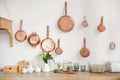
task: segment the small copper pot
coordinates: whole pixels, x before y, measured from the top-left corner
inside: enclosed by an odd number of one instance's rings
[[[90,54],[90,52],[88,48],[86,48],[86,38],[84,38],[84,46],[80,51],[80,55],[83,57],[88,57]]]
[[[39,36],[35,33],[37,32],[33,32],[33,33],[29,35],[28,39],[28,43],[34,48],[41,42]]]
[[[98,27],[98,31],[101,32],[105,31],[106,28],[103,24],[103,18],[105,17],[101,16],[101,22]]]
[[[83,27],[87,27],[88,25],[88,23],[86,19],[86,16],[83,16],[84,21],[83,19],[82,24]]]
[[[62,48],[60,46],[60,39],[58,39],[58,46],[55,50],[55,52],[57,55],[61,55],[63,52]]]

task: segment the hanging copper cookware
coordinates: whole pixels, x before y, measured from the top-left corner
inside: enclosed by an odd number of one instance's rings
[[[40,39],[38,35],[37,36],[36,32],[33,32],[33,33],[29,35],[28,39],[28,43],[34,48],[40,43]]]
[[[99,26],[98,27],[98,31],[102,32],[105,31],[106,28],[105,27],[103,24],[103,16],[101,16],[101,22]]]
[[[20,42],[22,42],[26,40],[27,36],[26,32],[23,30],[22,29],[22,24],[23,20],[21,20],[20,23],[20,30],[18,30],[15,34],[15,39]]]
[[[53,39],[49,37],[49,26],[47,26],[47,36],[43,41],[42,39],[41,46],[41,47],[43,51],[52,52],[55,48],[55,43]]]
[[[61,47],[60,46],[60,39],[58,39],[58,46],[55,50],[56,54],[59,55],[63,53],[63,51]]]
[[[116,47],[116,45],[114,41],[113,41],[109,44],[109,48],[112,50],[114,50]]]
[[[68,16],[67,13],[67,2],[65,2],[65,15],[61,17],[58,21],[58,26],[60,30],[64,32],[68,32],[72,30],[74,26],[74,22],[72,18],[73,17]]]
[[[84,46],[80,51],[80,55],[83,57],[88,57],[90,54],[90,52],[88,48],[86,48],[86,38],[84,38]]]
[[[82,24],[83,27],[87,27],[88,25],[88,23],[86,19],[86,16],[83,16],[84,21],[83,19]]]

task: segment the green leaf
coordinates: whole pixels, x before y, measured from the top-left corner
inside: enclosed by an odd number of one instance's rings
[[[50,60],[48,59],[52,59],[52,56],[48,53],[47,52],[46,59]]]
[[[43,58],[43,60],[47,65],[48,62],[46,58]]]
[[[38,54],[37,57],[39,59],[43,59],[43,54]]]
[[[49,62],[47,61],[51,59],[55,62],[52,56],[50,56],[52,55],[48,53],[50,52],[48,52],[43,51],[39,53],[37,57],[39,59],[44,59],[42,60],[46,63],[47,63]]]

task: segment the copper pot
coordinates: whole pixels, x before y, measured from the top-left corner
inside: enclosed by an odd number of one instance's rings
[[[86,38],[84,38],[84,46],[80,51],[80,55],[83,57],[88,57],[90,54],[90,52],[88,48],[86,48]]]
[[[83,16],[84,21],[83,19],[82,24],[83,27],[87,27],[88,25],[88,23],[86,19],[86,16]]]
[[[98,27],[98,31],[101,32],[105,31],[106,28],[105,27],[103,24],[103,16],[101,16],[101,22],[99,26]]]
[[[18,30],[15,34],[15,39],[20,42],[22,42],[26,40],[27,36],[26,32],[23,30],[22,29],[22,24],[23,20],[21,20],[20,23],[20,30]]]
[[[42,50],[44,51],[51,52],[55,49],[55,43],[53,39],[49,37],[49,26],[47,26],[47,37],[46,38],[42,40],[41,45]]]
[[[34,48],[40,43],[40,39],[38,35],[37,36],[36,32],[33,32],[33,33],[29,35],[28,39],[28,43]]]
[[[74,26],[74,19],[73,21],[72,17],[68,16],[67,13],[67,2],[65,2],[65,15],[61,17],[58,21],[58,26],[60,30],[64,32],[68,32],[72,30]]]
[[[60,46],[60,39],[58,39],[58,46],[55,50],[55,52],[57,55],[61,55],[63,52],[62,48]]]

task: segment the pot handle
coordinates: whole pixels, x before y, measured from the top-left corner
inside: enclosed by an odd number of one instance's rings
[[[60,47],[60,39],[58,37],[58,47]]]
[[[86,38],[84,38],[84,48],[86,48]]]
[[[22,26],[23,20],[21,18],[20,23],[20,30],[22,30]]]
[[[67,15],[67,0],[65,3],[65,15]]]
[[[49,26],[47,26],[47,38],[49,38]]]
[[[103,16],[101,16],[101,24],[103,24]]]

